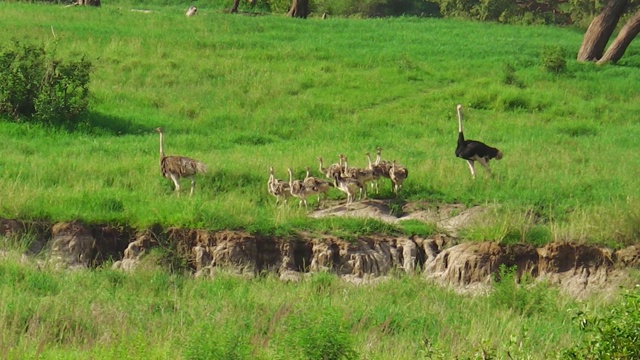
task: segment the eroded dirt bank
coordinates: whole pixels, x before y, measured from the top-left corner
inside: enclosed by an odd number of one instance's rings
[[[312,236],[302,233],[287,239],[254,235],[241,231],[211,231],[154,227],[142,230],[104,225],[89,225],[78,222],[56,223],[25,222],[5,219],[0,221],[0,236],[11,237],[32,236],[33,242],[29,252],[33,254],[47,252],[45,258],[59,266],[71,268],[85,268],[98,266],[107,259],[115,260],[114,267],[125,270],[133,269],[148,250],[156,246],[173,246],[179,255],[189,257],[189,265],[196,276],[207,276],[216,268],[221,267],[252,276],[264,271],[275,272],[284,280],[298,280],[309,272],[330,271],[349,281],[362,283],[384,279],[396,271],[419,272],[425,277],[462,291],[476,291],[487,285],[500,265],[517,266],[518,272],[549,280],[573,296],[580,297],[596,292],[616,288],[626,280],[627,268],[640,266],[640,246],[635,245],[616,251],[605,248],[568,243],[551,243],[539,249],[529,245],[506,245],[495,242],[459,243],[451,235],[440,234],[424,238],[369,236],[350,242],[331,236]]]

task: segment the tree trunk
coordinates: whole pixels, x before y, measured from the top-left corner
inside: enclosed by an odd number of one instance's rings
[[[633,16],[624,26],[620,31],[603,56],[597,63],[600,64],[608,62],[617,62],[623,55],[629,45],[632,41],[640,32],[640,10],[633,15]]]
[[[308,15],[309,9],[309,4],[308,0],[292,0],[292,3],[289,11],[287,15],[291,17],[304,18],[306,19]]]
[[[609,0],[599,15],[594,18],[588,28],[584,36],[582,44],[578,53],[577,60],[582,62],[598,60],[602,55],[607,43],[613,32],[620,18],[626,9],[628,4],[628,0]]]
[[[101,6],[101,4],[100,0],[77,0],[76,4],[79,5],[97,6]]]
[[[234,2],[232,8],[230,10],[231,13],[237,13],[238,11],[239,4],[240,0],[234,0]]]

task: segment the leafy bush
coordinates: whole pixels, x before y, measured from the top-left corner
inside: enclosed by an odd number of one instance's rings
[[[487,21],[493,21],[508,22],[518,11],[518,5],[514,1],[508,0],[481,0],[476,9],[477,15],[480,20]]]
[[[566,56],[565,51],[561,47],[555,46],[545,46],[541,53],[541,61],[544,68],[549,72],[557,74],[562,73],[566,71]]]
[[[568,11],[570,15],[572,23],[582,27],[587,27],[591,21],[597,14],[599,7],[603,5],[601,1],[595,0],[569,0],[568,4],[569,8]]]
[[[73,124],[87,110],[89,99],[88,83],[90,79],[91,63],[83,57],[76,61],[64,62],[54,57],[55,54],[48,55],[43,47],[22,43],[15,41],[12,48],[2,49],[0,56],[0,115],[28,121],[34,121],[52,125],[59,125],[68,126]]]
[[[485,21],[495,21],[503,23],[542,24],[557,24],[566,25],[570,23],[572,19],[578,17],[583,18],[588,15],[584,14],[583,8],[593,8],[582,3],[594,2],[591,0],[573,0],[570,7],[566,6],[565,1],[561,0],[553,0],[541,2],[534,0],[525,0],[516,2],[507,0],[432,0],[439,5],[442,16],[449,17],[459,17],[468,18]],[[580,12],[574,16],[573,11]]]
[[[516,77],[516,68],[513,64],[509,63],[505,63],[503,67],[503,76],[502,80],[503,84],[508,85],[513,85],[519,88],[523,88],[526,86],[525,85],[521,80]]]
[[[496,275],[494,285],[490,295],[491,303],[507,308],[522,315],[527,316],[543,313],[553,305],[551,298],[550,290],[546,284],[542,283],[534,283],[534,279],[526,274],[523,274],[518,281],[516,267],[508,267],[503,264]]]
[[[355,1],[333,0],[318,0],[313,2],[312,7],[312,11],[320,14],[325,12],[331,15],[342,16],[379,17],[408,15],[421,16],[440,16],[438,8],[436,4],[430,1],[408,0],[359,0]]]
[[[620,303],[615,306],[606,314],[602,316],[594,316],[580,311],[575,318],[581,330],[590,335],[581,343],[563,351],[563,358],[570,359],[640,359],[640,287],[636,286],[635,289],[624,294]]]

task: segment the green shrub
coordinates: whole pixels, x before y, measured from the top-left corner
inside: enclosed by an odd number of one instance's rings
[[[565,51],[561,47],[555,46],[545,46],[541,53],[541,61],[543,66],[546,71],[557,74],[562,73],[566,71],[566,55]]]
[[[396,1],[398,0],[362,0],[354,1],[332,0],[319,0],[313,2],[312,7],[314,12],[320,14],[325,12],[331,15],[338,16],[384,17],[391,16],[401,16],[405,15],[439,17],[439,10],[436,4],[430,1],[406,0]],[[286,4],[290,4],[289,0]]]
[[[492,21],[509,22],[517,12],[518,8],[517,4],[513,1],[507,0],[481,0],[476,9],[479,19],[485,21]]]
[[[72,126],[87,109],[89,100],[88,84],[90,79],[91,63],[83,57],[79,60],[65,62],[54,57],[55,54],[47,54],[44,47],[29,44],[25,44],[15,41],[12,48],[2,49],[0,56],[0,116],[6,116],[16,119],[40,122],[51,125],[66,126]]]
[[[589,334],[583,342],[563,351],[562,358],[569,359],[640,359],[640,287],[636,286],[635,289],[624,294],[620,303],[616,305],[606,314],[602,316],[594,316],[580,311],[575,318],[581,330]]]
[[[545,5],[539,5],[538,2],[532,0],[519,2],[504,0],[432,0],[440,6],[440,10],[443,16],[448,17],[462,17],[485,21],[494,21],[503,23],[542,24],[554,23],[557,24],[566,24],[568,20],[568,15],[564,12],[560,2],[556,1],[545,2]]]
[[[516,267],[508,267],[503,264],[496,275],[492,291],[490,295],[491,303],[511,310],[521,315],[529,317],[530,316],[543,313],[549,309],[552,305],[550,290],[547,285],[540,283],[534,283],[534,279],[530,276],[524,273],[518,280]]]
[[[524,88],[525,86],[523,82],[516,77],[516,68],[513,64],[509,63],[505,63],[503,67],[503,72],[502,83],[506,85],[513,85],[519,88]]]

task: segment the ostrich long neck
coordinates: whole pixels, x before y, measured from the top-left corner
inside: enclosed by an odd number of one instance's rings
[[[366,155],[368,162],[368,167],[369,169],[373,169],[371,158],[369,153],[366,154]]]
[[[325,173],[326,172],[323,165],[323,160],[322,158],[318,158],[319,164],[319,169],[321,173]]]
[[[160,142],[160,159],[162,160],[165,156],[164,150],[163,147],[163,133],[161,132],[159,132]]]
[[[463,132],[462,115],[461,111],[461,107],[462,106],[458,105],[457,110],[458,117],[459,129],[459,133],[462,134]]]
[[[269,174],[269,178],[268,183],[270,186],[274,183],[275,183],[275,179],[273,170],[271,167]]]
[[[293,180],[292,173],[291,169],[288,169],[289,177],[289,181],[290,189],[293,190]]]

